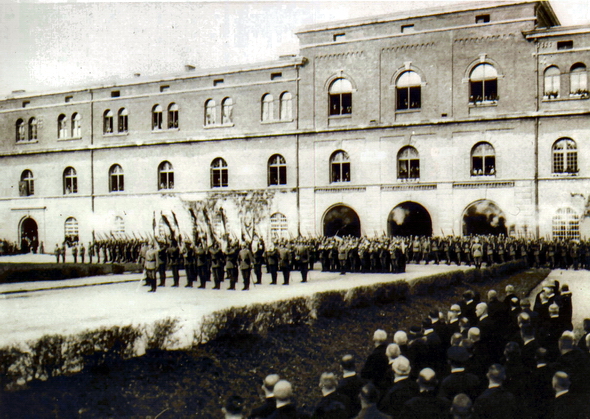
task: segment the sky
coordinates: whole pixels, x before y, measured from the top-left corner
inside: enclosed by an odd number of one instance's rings
[[[379,15],[461,2],[440,0],[420,1],[370,1],[334,0],[310,2],[292,1],[155,2],[60,2],[0,0],[0,97],[4,97],[14,91],[41,92],[65,89],[76,86],[94,86],[113,83],[130,78],[136,73],[148,76],[181,73],[187,63],[201,69],[273,60],[282,55],[298,53],[298,41],[294,33],[302,27],[311,24]],[[550,2],[563,26],[590,23],[590,3],[586,0],[557,0]]]

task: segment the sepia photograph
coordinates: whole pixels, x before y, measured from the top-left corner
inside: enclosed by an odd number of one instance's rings
[[[0,418],[393,419],[590,419],[590,90],[590,3],[581,0],[275,1],[6,1],[0,2],[0,362]]]

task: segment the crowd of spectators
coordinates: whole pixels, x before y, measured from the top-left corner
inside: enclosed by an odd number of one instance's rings
[[[349,418],[470,419],[586,419],[590,418],[590,319],[583,320],[584,334],[576,340],[573,332],[571,293],[566,285],[561,285],[556,281],[544,281],[542,290],[531,300],[517,297],[512,286],[507,285],[502,300],[493,289],[483,298],[471,291],[465,291],[462,299],[451,306],[447,313],[432,311],[423,319],[422,324],[396,332],[391,339],[383,329],[376,330],[372,337],[374,348],[358,367],[353,355],[344,355],[340,361],[341,370],[338,374],[327,371],[320,375],[317,402],[312,412],[297,408],[295,390],[286,378],[271,373],[263,381],[264,402],[259,406],[245,406],[242,397],[232,396],[223,409],[226,418],[280,418],[345,419]]]

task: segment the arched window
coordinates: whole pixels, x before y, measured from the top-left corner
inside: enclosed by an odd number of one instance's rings
[[[333,153],[330,159],[331,181],[332,183],[339,182],[349,182],[351,178],[350,167],[350,162],[349,155],[344,151],[340,150]]]
[[[560,240],[579,239],[579,216],[570,208],[560,208],[557,212],[552,221],[553,237],[554,240]]]
[[[124,219],[120,216],[116,216],[114,220],[113,229],[112,231],[114,236],[118,238],[124,238],[125,236],[125,226]]]
[[[124,173],[122,168],[119,164],[115,164],[110,167],[109,172],[109,188],[110,192],[119,192],[124,191]]]
[[[233,101],[230,97],[226,98],[222,101],[222,124],[232,124],[233,122]]]
[[[262,103],[261,112],[261,119],[263,122],[272,121],[274,118],[274,100],[272,94],[265,94],[262,98],[261,105]]]
[[[36,118],[33,117],[29,119],[28,126],[29,130],[28,131],[28,138],[31,142],[38,139],[38,127]]]
[[[212,161],[210,170],[211,182],[211,188],[228,187],[228,169],[227,164],[225,160],[221,158],[217,158]]]
[[[278,212],[271,215],[270,220],[270,234],[272,239],[280,240],[281,239],[288,239],[288,224],[287,217],[281,213]]]
[[[19,196],[30,196],[34,195],[34,177],[32,171],[28,170],[24,170],[21,175],[19,186]]]
[[[419,179],[420,175],[420,170],[419,153],[414,147],[408,146],[403,148],[399,151],[397,160],[398,164],[398,179]]]
[[[71,118],[71,137],[74,138],[80,138],[81,136],[81,115],[78,113],[74,113]]]
[[[77,193],[77,175],[76,170],[72,167],[68,167],[64,170],[63,177],[63,191],[64,195],[70,194]]]
[[[268,162],[268,186],[281,185],[287,185],[287,169],[286,162],[283,156],[276,154],[271,156]]]
[[[205,126],[208,126],[215,125],[217,120],[216,115],[216,103],[213,99],[209,99],[205,104]]]
[[[64,226],[64,240],[70,244],[79,242],[79,235],[78,222],[74,217],[70,217],[66,219]]]
[[[118,112],[118,132],[120,133],[124,133],[128,132],[128,110],[125,108],[121,108]]]
[[[159,190],[169,190],[174,189],[174,172],[173,167],[169,161],[165,161],[159,164],[158,170],[158,174],[159,184],[158,186]]]
[[[574,95],[588,95],[587,78],[587,73],[586,66],[582,63],[577,63],[572,66],[570,72],[570,93]]]
[[[67,118],[64,114],[60,114],[58,118],[58,139],[66,139],[68,134]]]
[[[103,127],[103,133],[106,134],[112,134],[113,132],[113,112],[110,110],[106,110],[104,113],[103,122],[104,120]]]
[[[489,143],[483,142],[475,145],[472,150],[471,155],[471,175],[476,176],[487,175],[491,176],[496,174],[495,161],[495,152],[494,147]]]
[[[177,104],[175,103],[171,103],[168,108],[168,129],[175,129],[179,128],[179,109]]]
[[[553,173],[557,174],[564,173],[568,173],[570,174],[578,172],[577,157],[577,145],[572,139],[566,138],[562,138],[555,142],[552,149],[553,157]]]
[[[550,98],[555,98],[559,97],[560,89],[560,69],[556,66],[550,66],[545,70],[544,75],[544,95]]]
[[[292,112],[292,96],[290,92],[283,92],[280,97],[280,104],[279,102],[280,110],[280,121],[290,121],[293,119]]]
[[[23,119],[18,119],[16,123],[16,141],[18,142],[25,141],[26,139],[26,128],[25,123]]]
[[[498,97],[497,90],[497,79],[498,77],[496,69],[491,65],[486,63],[482,63],[474,67],[470,75],[470,103],[473,103],[489,101],[496,101]]]
[[[397,102],[397,110],[420,109],[421,107],[421,77],[415,71],[404,71],[399,77],[396,82]]]
[[[329,107],[330,105],[329,114],[330,116],[343,115],[348,115],[352,113],[352,94],[353,88],[351,82],[344,78],[338,78],[332,82],[329,88]]]
[[[152,109],[152,130],[161,130],[162,128],[162,113],[163,111],[161,106],[159,105],[155,105]]]

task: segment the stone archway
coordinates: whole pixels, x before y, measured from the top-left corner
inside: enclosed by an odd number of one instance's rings
[[[387,223],[389,236],[401,236],[405,237],[412,236],[432,236],[432,221],[429,212],[421,205],[415,202],[410,201],[406,201],[393,208],[388,217]]]
[[[34,248],[35,252],[38,245],[38,226],[35,220],[30,217],[26,217],[21,221],[20,228],[20,246],[21,252],[25,253],[29,253]]]
[[[482,199],[471,204],[466,208],[463,214],[462,221],[463,225],[462,232],[464,236],[475,235],[507,235],[506,218],[504,213],[498,205],[492,201],[486,199]]]
[[[337,236],[348,236],[361,237],[361,229],[360,220],[356,212],[351,208],[345,205],[336,205],[328,210],[325,214],[323,220],[323,229],[324,235],[328,237]]]

